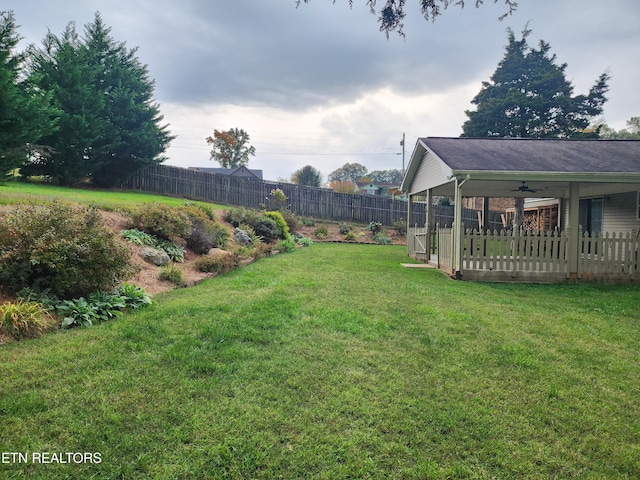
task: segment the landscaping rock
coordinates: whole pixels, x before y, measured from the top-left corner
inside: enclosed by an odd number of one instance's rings
[[[153,264],[157,266],[164,266],[170,262],[170,257],[166,252],[149,247],[143,247],[140,252],[140,256],[147,262]]]
[[[253,243],[253,241],[250,236],[248,232],[239,228],[236,227],[235,230],[234,235],[235,241],[239,244],[243,246],[249,245]]]

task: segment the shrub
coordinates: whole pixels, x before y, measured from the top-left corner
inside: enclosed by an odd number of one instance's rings
[[[337,225],[339,225],[339,232],[344,235],[345,235],[352,231],[354,229],[353,228],[350,224],[343,222],[341,222]]]
[[[263,241],[270,242],[279,239],[281,234],[280,226],[272,218],[263,215],[258,218],[252,226],[255,233],[257,235],[263,239]]]
[[[383,227],[382,223],[374,221],[371,221],[367,227],[374,235],[381,232]]]
[[[282,240],[280,240],[276,246],[276,249],[281,252],[286,253],[290,253],[296,250],[297,248],[296,243],[293,239],[289,238]]]
[[[192,219],[181,207],[170,207],[164,204],[153,202],[142,204],[131,212],[131,228],[135,228],[155,236],[161,239],[171,240],[180,237],[187,237],[191,231]]]
[[[49,289],[52,294],[64,298],[72,298],[100,290],[108,290],[131,274],[129,251],[113,234],[104,228],[102,218],[97,209],[90,207],[75,207],[55,202],[50,205],[25,204],[0,217],[0,282],[17,292],[27,286],[42,290]]]
[[[377,234],[373,235],[373,239],[378,243],[383,245],[387,245],[391,244],[391,240],[386,234],[382,233],[375,233]]]
[[[202,212],[210,220],[215,220],[216,218],[215,213],[213,209],[207,205],[199,203],[189,202],[191,201],[185,201],[182,208],[187,207],[193,210],[198,210]]]
[[[290,234],[289,228],[287,223],[284,218],[281,212],[277,211],[273,211],[269,212],[265,212],[265,216],[274,220],[279,230],[279,238],[284,240],[289,238]]]
[[[357,241],[358,236],[352,231],[348,231],[345,236],[345,240],[349,242],[356,241]]]
[[[230,234],[226,227],[217,222],[208,222],[205,224],[196,224],[192,229],[191,234],[187,240],[187,247],[195,253],[200,255],[205,254],[212,248],[226,248],[229,242]]]
[[[260,215],[257,211],[250,210],[243,208],[236,208],[225,211],[223,215],[223,219],[235,227],[239,227],[242,225],[248,225],[252,226]]]
[[[327,239],[328,237],[328,230],[326,226],[323,225],[318,227],[314,230],[314,236],[319,239]]]
[[[392,227],[393,228],[397,231],[400,236],[406,236],[407,230],[407,221],[405,220],[400,220],[393,222]]]
[[[301,221],[301,223],[305,226],[315,226],[315,221],[313,218],[309,218],[303,217]]]
[[[0,331],[4,331],[8,335],[15,339],[36,337],[55,327],[56,323],[46,307],[39,303],[22,299],[18,299],[15,303],[5,303],[0,306]]]
[[[286,223],[290,232],[294,232],[298,230],[300,225],[298,218],[294,213],[287,209],[279,211],[280,212]]]
[[[176,265],[172,264],[167,264],[160,269],[159,278],[162,280],[168,281],[178,286],[183,286],[184,282],[182,272]]]
[[[237,268],[239,259],[237,255],[229,253],[230,254],[214,255],[205,255],[201,257],[196,261],[195,265],[198,270],[202,272],[221,274],[229,272]]]

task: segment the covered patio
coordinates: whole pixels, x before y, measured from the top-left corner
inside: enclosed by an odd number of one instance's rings
[[[496,281],[551,282],[575,281],[630,282],[638,280],[639,268],[640,192],[640,141],[553,140],[489,138],[419,138],[413,151],[401,189],[408,194],[408,255],[432,264],[458,279]],[[525,231],[507,226],[503,231],[490,231],[485,227],[490,197],[509,197],[559,199],[558,225],[545,231]],[[461,221],[462,197],[483,197],[482,229],[468,230]],[[430,212],[435,196],[448,196],[454,198],[455,210],[453,225],[432,226]],[[416,197],[422,198],[428,207],[426,225],[416,225],[413,220],[411,205]],[[592,203],[601,206],[600,223],[585,222],[585,207]],[[592,226],[592,233],[581,225]]]

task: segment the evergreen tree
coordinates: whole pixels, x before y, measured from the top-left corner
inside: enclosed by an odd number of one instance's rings
[[[476,111],[465,111],[468,119],[463,126],[463,136],[472,137],[560,138],[568,139],[585,138],[598,138],[598,130],[591,131],[587,129],[591,120],[601,114],[606,98],[608,75],[603,72],[587,95],[573,96],[573,86],[565,77],[566,64],[556,65],[556,56],[549,53],[550,45],[540,40],[538,49],[528,47],[527,38],[531,31],[526,28],[522,33],[522,39],[517,41],[512,30],[508,29],[508,43],[505,54],[489,82],[484,82],[481,91],[471,102],[477,106]],[[514,227],[522,226],[524,219],[524,198],[516,198]]]
[[[60,37],[49,33],[43,42],[43,47],[33,52],[32,76],[38,79],[41,88],[51,92],[57,107],[61,110],[58,134],[47,139],[55,151],[50,158],[35,158],[21,170],[26,174],[48,175],[58,183],[69,185],[89,177],[100,186],[113,186],[123,181],[132,173],[145,165],[159,163],[164,160],[163,154],[172,138],[166,127],[159,124],[162,120],[158,105],[152,102],[154,83],[149,77],[147,68],[135,57],[136,49],[128,50],[124,44],[114,41],[98,12],[93,22],[85,26],[85,37],[81,40],[71,22]]]
[[[314,168],[313,166],[307,165],[293,173],[291,179],[293,183],[300,185],[316,187],[320,187],[322,184],[322,176],[321,172]]]
[[[556,56],[549,53],[550,45],[540,40],[538,50],[527,45],[527,38],[531,31],[525,28],[521,40],[516,40],[514,33],[509,28],[505,54],[489,82],[483,82],[481,90],[471,103],[477,106],[476,111],[465,111],[468,119],[463,126],[463,136],[476,137],[571,138],[597,137],[597,132],[585,132],[591,120],[602,112],[608,88],[609,75],[603,72],[587,95],[573,96],[573,85],[565,77],[566,64],[556,65]]]
[[[25,55],[14,51],[20,39],[18,35],[13,13],[2,11],[0,15],[0,179],[23,163],[29,154],[44,153],[44,149],[38,146],[42,136],[55,130],[55,123],[51,118],[53,111],[50,104],[50,98],[47,93],[40,90],[28,79],[24,77],[23,72],[25,61]]]
[[[119,184],[135,171],[147,165],[160,163],[166,159],[162,154],[174,137],[169,134],[167,126],[160,126],[163,117],[157,104],[153,102],[154,81],[150,79],[147,66],[140,63],[136,55],[137,49],[127,50],[125,44],[116,42],[110,35],[111,29],[105,26],[98,12],[94,22],[86,26],[85,43],[88,65],[96,71],[93,87],[104,99],[100,137],[94,144],[92,158],[94,169],[92,175],[93,182],[102,186],[113,186]]]

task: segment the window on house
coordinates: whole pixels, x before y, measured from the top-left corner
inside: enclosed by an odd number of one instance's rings
[[[602,231],[603,211],[603,197],[586,199],[580,200],[579,209],[579,222],[582,227],[583,232],[589,232],[592,236],[598,234]]]

